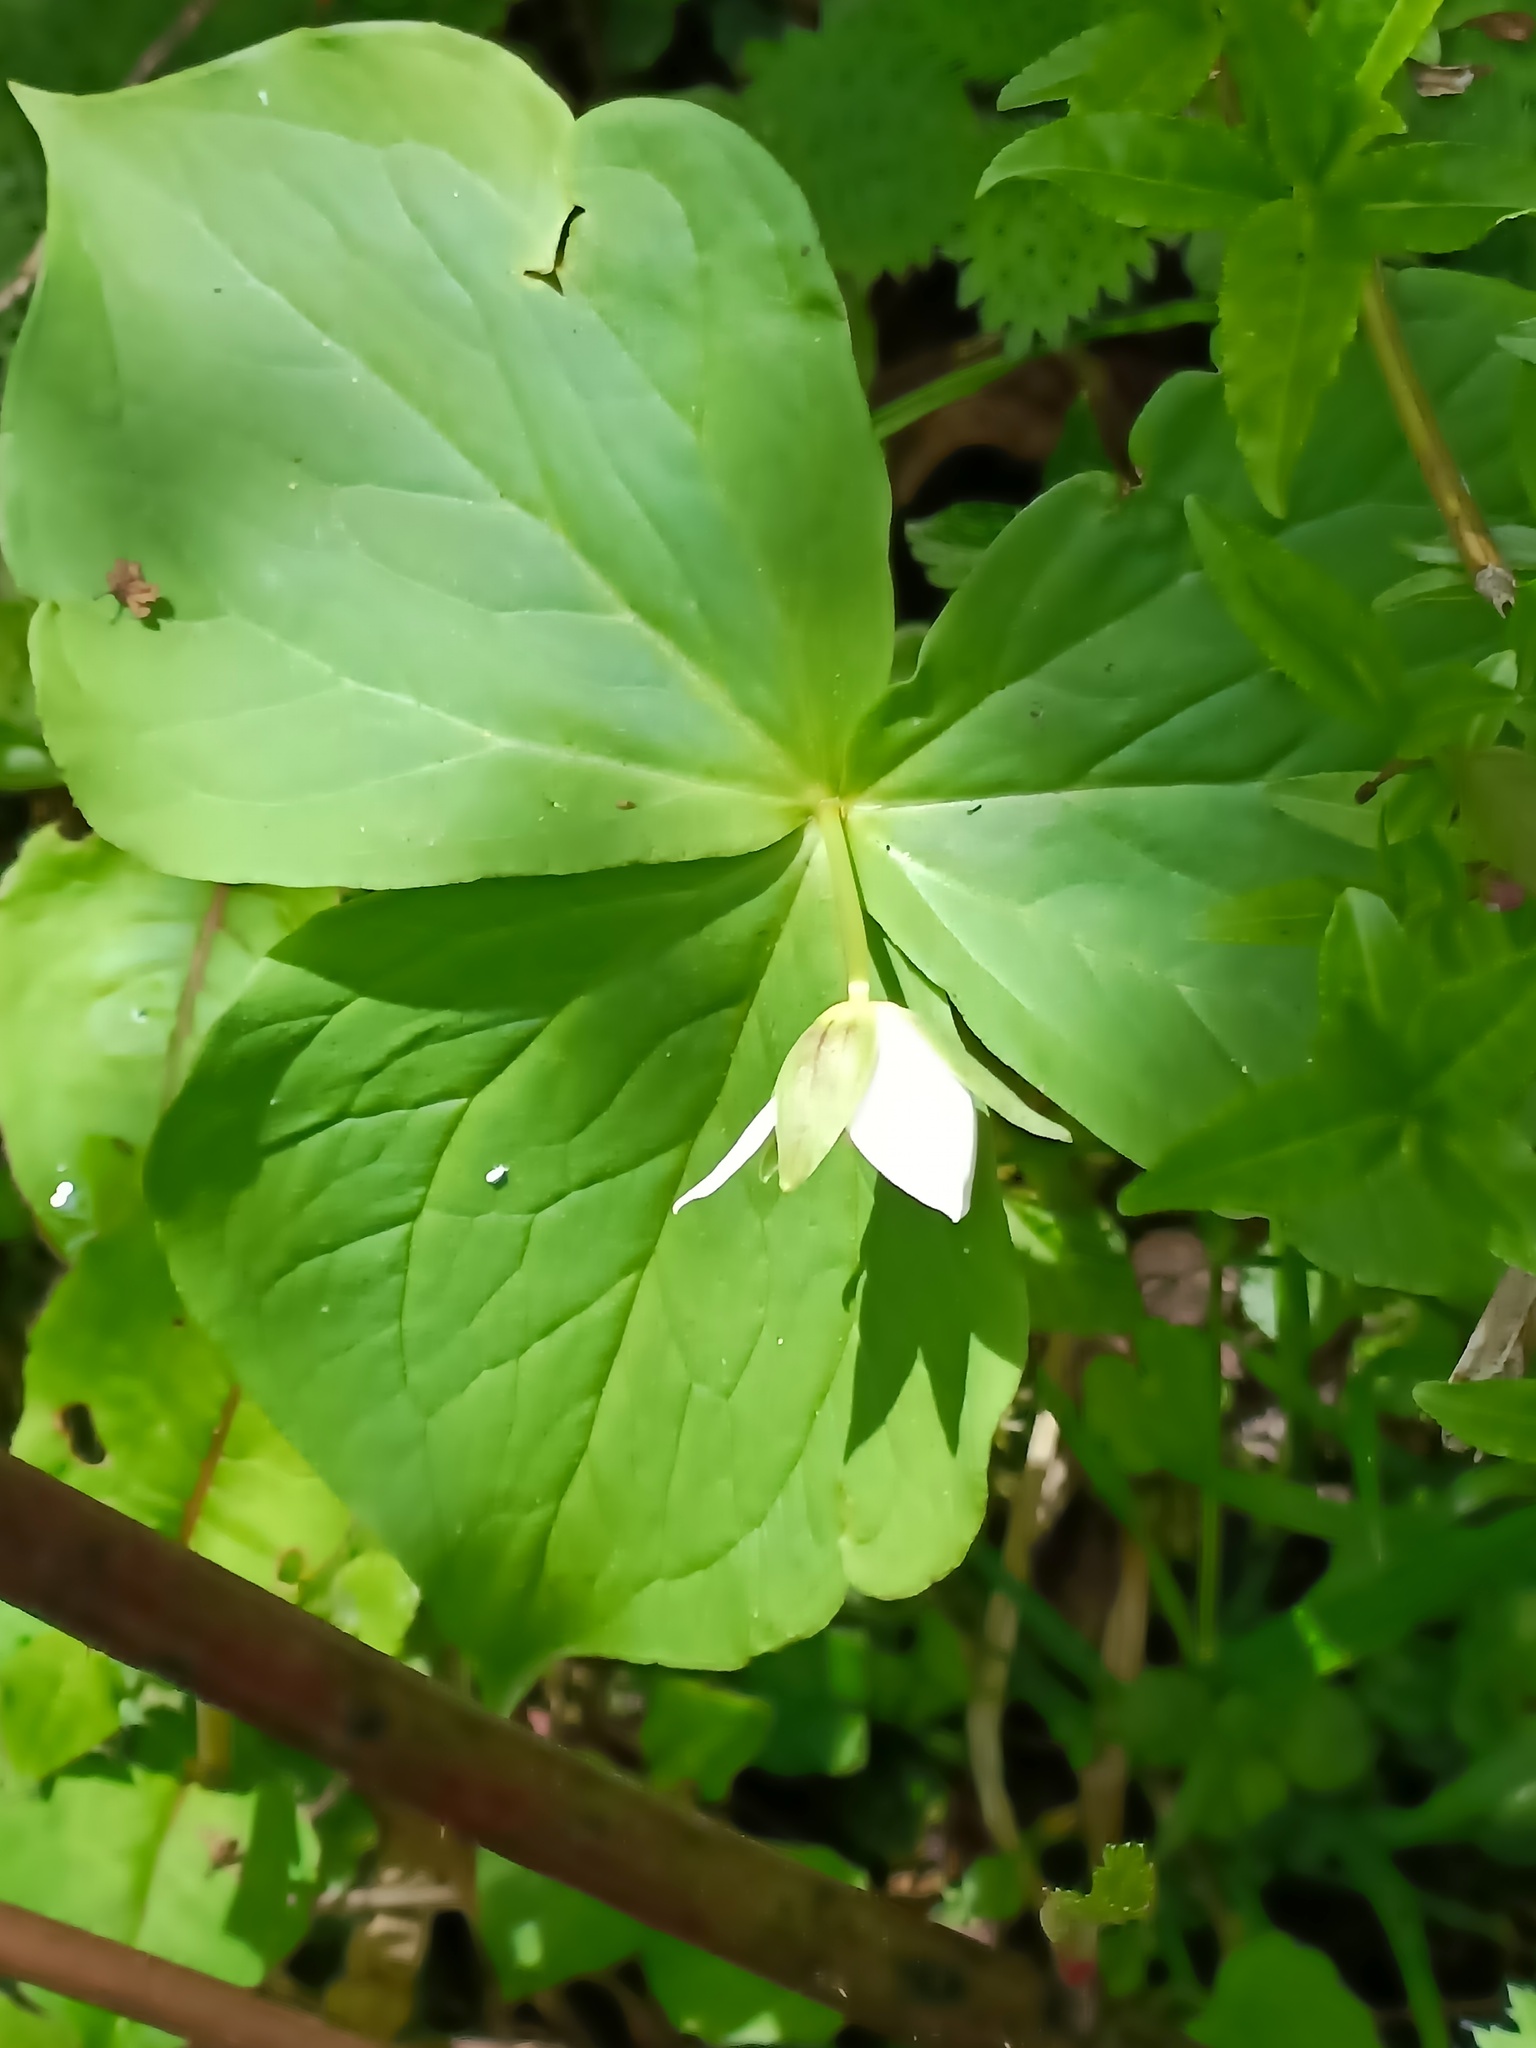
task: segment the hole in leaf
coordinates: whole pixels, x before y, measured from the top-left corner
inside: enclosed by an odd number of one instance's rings
[[[59,1412],[58,1423],[68,1442],[72,1454],[79,1462],[98,1467],[106,1461],[107,1451],[98,1434],[89,1407],[83,1403],[70,1403]]]
[[[562,226],[552,264],[548,271],[528,270],[523,274],[530,279],[546,284],[563,297],[563,286],[559,273],[566,255],[570,235],[575,222],[586,210],[579,205],[572,208]]]

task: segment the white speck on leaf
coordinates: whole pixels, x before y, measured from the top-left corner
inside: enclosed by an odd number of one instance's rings
[[[59,1182],[49,1198],[49,1206],[56,1211],[64,1208],[70,1201],[74,1193],[74,1183],[66,1179]]]
[[[491,1168],[485,1175],[485,1182],[493,1188],[499,1188],[505,1185],[509,1176],[509,1168],[502,1163]]]

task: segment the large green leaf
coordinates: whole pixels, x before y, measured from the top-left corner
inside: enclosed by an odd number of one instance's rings
[[[1182,508],[1194,491],[1331,571],[1366,601],[1401,578],[1401,543],[1437,538],[1438,523],[1367,356],[1354,351],[1297,469],[1288,525],[1266,523],[1243,477],[1215,379],[1183,378],[1164,388],[1141,419],[1133,452],[1147,482],[1126,499],[1105,478],[1075,478],[1034,503],[1004,533],[940,616],[912,682],[895,688],[860,740],[856,767],[869,786],[851,814],[861,881],[872,913],[996,1054],[1122,1151],[1149,1160],[1255,1079],[1275,1080],[1302,1067],[1311,1037],[1317,960],[1311,944],[1231,943],[1240,915],[1302,885],[1319,896],[1371,871],[1371,853],[1300,825],[1280,807],[1308,775],[1380,764],[1360,734],[1327,720],[1251,650],[1194,564]],[[1483,503],[1505,518],[1521,503],[1508,427],[1516,369],[1492,343],[1528,297],[1486,280],[1426,273],[1401,280],[1400,299],[1415,358]],[[1393,618],[1400,653],[1411,672],[1452,656],[1482,656],[1494,647],[1492,614],[1471,598]]]
[[[1179,230],[1224,229],[1240,225],[1256,207],[1277,198],[1283,188],[1261,154],[1242,133],[1210,123],[1157,114],[1078,114],[1034,128],[1002,149],[982,180],[982,192],[1012,178],[1040,178],[1059,183],[1089,207],[1127,226]]]
[[[211,887],[160,875],[99,839],[67,841],[50,826],[32,836],[0,885],[0,1128],[14,1178],[57,1246],[71,1252],[96,1228],[94,1184],[106,1163],[100,1146],[143,1147],[177,1074],[168,1071],[168,1054],[195,960],[197,976],[180,1056],[185,1058],[244,983],[256,958],[329,899],[325,893],[238,889],[216,899]]]
[[[613,102],[574,124],[560,99],[508,52],[439,29],[391,26],[293,35],[199,71],[93,101],[26,96],[50,158],[50,261],[6,389],[6,516],[11,567],[40,599],[32,649],[46,734],[87,816],[162,869],[209,878],[391,886],[732,852],[772,842],[803,814],[807,787],[837,778],[847,727],[889,675],[888,494],[836,291],[802,198],[758,147],[732,124],[683,103]],[[164,602],[141,623],[105,592],[114,560],[140,561]]]
[[[1447,142],[1405,143],[1372,151],[1353,161],[1333,183],[1334,192],[1354,209],[1372,248],[1390,252],[1459,250],[1480,239],[1502,220],[1536,211],[1536,166],[1526,157]]]
[[[326,916],[272,963],[214,1040],[158,1137],[149,1176],[179,1284],[263,1407],[421,1581],[443,1625],[500,1677],[571,1647],[698,1666],[728,1665],[827,1622],[850,1582],[884,1596],[911,1592],[958,1561],[980,1521],[989,1438],[1017,1380],[1023,1320],[995,1190],[983,1173],[972,1215],[958,1228],[870,1178],[845,1142],[790,1196],[749,1168],[713,1197],[672,1216],[673,1199],[717,1162],[772,1091],[780,1064],[804,1028],[842,989],[823,856],[792,841],[739,861],[378,897]]]
[[[0,1901],[29,1908],[193,1969],[248,1987],[259,1982],[269,1957],[230,1930],[229,1917],[241,1887],[240,1856],[248,1841],[257,1802],[254,1795],[215,1792],[168,1777],[136,1773],[128,1778],[64,1777],[46,1798],[20,1791],[0,1793]],[[143,2025],[40,1991],[30,1992],[36,2004],[72,2027],[81,2048],[158,2048],[168,2037]],[[272,1873],[286,1890],[289,1872]]]

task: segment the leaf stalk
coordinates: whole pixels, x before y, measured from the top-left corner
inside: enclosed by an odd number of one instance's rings
[[[842,805],[833,798],[818,803],[816,814],[826,852],[833,908],[845,964],[849,1000],[866,1001],[870,992],[871,967],[864,914],[847,840]]]
[[[1387,293],[1381,264],[1375,262],[1368,275],[1362,303],[1362,323],[1405,437],[1473,586],[1502,615],[1512,607],[1516,593],[1515,581],[1460,470],[1410,356],[1403,333]]]

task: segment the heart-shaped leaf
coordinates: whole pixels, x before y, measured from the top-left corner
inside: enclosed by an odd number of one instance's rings
[[[42,600],[32,645],[44,728],[81,807],[114,840],[168,871],[206,878],[392,886],[733,852],[770,843],[805,815],[807,788],[836,783],[846,731],[890,673],[889,494],[848,340],[843,304],[800,195],[762,150],[730,122],[683,103],[614,102],[575,123],[556,94],[507,51],[443,28],[391,26],[295,34],[192,73],[93,100],[24,95],[50,157],[49,263],[5,392],[7,553],[20,584]],[[107,591],[114,565],[128,563],[158,595],[142,620]]]

